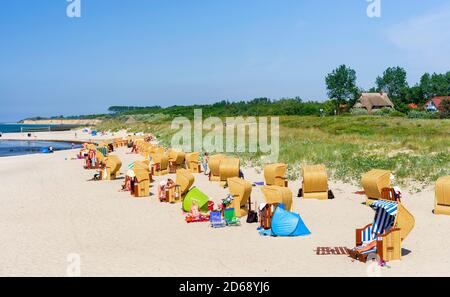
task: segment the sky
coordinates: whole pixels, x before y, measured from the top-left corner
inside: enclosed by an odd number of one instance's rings
[[[326,100],[325,76],[339,65],[346,64],[356,70],[360,87],[368,89],[374,85],[375,79],[389,66],[403,66],[407,71],[410,84],[415,84],[425,72],[445,72],[450,70],[450,6],[449,0],[381,0],[381,18],[369,18],[367,14],[368,0],[133,0],[81,0],[81,18],[69,18],[66,13],[69,0],[1,0],[0,5],[0,122],[14,121],[33,116],[70,115],[104,113],[111,105],[162,106],[210,103],[222,100],[248,100],[258,97],[280,98],[298,96],[305,100]]]

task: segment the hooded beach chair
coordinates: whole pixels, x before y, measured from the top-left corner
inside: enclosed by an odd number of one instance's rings
[[[285,210],[287,211],[291,211],[292,209],[292,203],[293,195],[292,191],[288,188],[287,187],[273,186],[265,186],[261,188],[261,190],[265,198],[265,202],[269,204],[284,204]]]
[[[210,181],[220,181],[220,164],[222,160],[226,158],[226,156],[221,154],[217,154],[217,155],[210,156],[208,162],[208,166],[210,170],[210,178],[209,176]]]
[[[415,220],[411,213],[399,202],[393,201],[389,201],[380,199],[371,203],[370,207],[375,211],[375,217],[373,223],[361,229],[356,229],[356,247],[362,247],[376,240],[376,247],[366,252],[357,252],[354,250],[349,251],[350,257],[360,260],[362,262],[366,262],[369,254],[377,254],[380,260],[387,262],[395,260],[400,260],[402,255],[402,243],[407,237],[415,226]]]
[[[226,185],[229,178],[238,177],[239,177],[240,171],[240,159],[238,158],[225,158],[220,161],[219,167],[219,171],[220,183],[222,186]]]
[[[329,198],[328,194],[329,190],[328,185],[328,177],[325,165],[313,165],[311,166],[303,166],[302,171],[303,180],[302,184],[303,196],[306,199],[313,199],[326,200]]]
[[[114,155],[109,155],[105,160],[105,164],[106,176],[103,178],[106,180],[112,180],[116,179],[117,175],[121,169],[122,163],[118,156]]]
[[[242,217],[248,214],[248,204],[249,200],[252,190],[252,184],[249,182],[237,177],[233,177],[228,179],[229,192],[233,197],[233,201],[229,207],[235,209],[235,213],[237,217]]]
[[[171,150],[169,152],[169,166],[174,169],[170,172],[172,173],[176,173],[177,170],[183,168],[183,167],[185,163],[185,153],[181,151]]]
[[[288,186],[287,181],[287,179],[285,175],[286,173],[287,165],[283,163],[275,163],[277,164],[272,164],[265,166],[264,171],[265,182],[267,186],[271,186],[273,185],[277,186],[286,187]]]
[[[439,215],[450,215],[450,176],[445,176],[447,177],[442,177],[438,179],[436,183],[435,204],[434,214]]]
[[[387,188],[391,188],[391,171],[375,169],[368,172],[362,176],[361,183],[364,189],[367,198],[365,204],[369,206],[373,202],[377,200],[382,198],[382,193],[383,189]]]
[[[137,197],[146,197],[150,196],[150,184],[149,171],[148,166],[143,165],[142,162],[135,162],[135,165],[133,170],[135,174],[135,179],[136,181],[134,187],[134,196]]]
[[[176,182],[175,180],[176,186],[174,187],[169,189],[168,198],[168,202],[171,203],[175,203],[180,202],[185,199],[184,198],[194,183],[195,179],[193,175],[189,170],[184,169],[180,169],[177,171],[176,178]]]
[[[159,154],[153,154],[152,158],[153,158],[152,170],[154,175],[156,176],[160,176],[168,174],[169,172],[168,168],[169,164],[169,160],[167,155],[157,153]]]
[[[199,163],[199,153],[197,152],[193,152],[185,155],[185,158],[186,168],[192,172],[193,173],[200,173],[201,171],[201,167]]]

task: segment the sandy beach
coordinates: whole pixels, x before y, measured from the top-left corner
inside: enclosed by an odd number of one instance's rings
[[[352,193],[362,188],[332,180],[330,187],[336,196],[335,200],[321,201],[294,198],[294,211],[299,213],[313,234],[309,236],[293,238],[272,238],[259,236],[256,224],[248,224],[243,220],[242,226],[217,229],[210,228],[208,223],[186,224],[179,204],[160,203],[154,195],[143,199],[131,197],[129,193],[118,192],[128,163],[142,159],[141,155],[127,154],[129,149],[121,148],[114,152],[122,161],[121,177],[114,181],[88,181],[95,172],[82,169],[83,161],[74,159],[78,150],[59,151],[51,155],[30,155],[0,158],[0,174],[2,182],[0,189],[0,235],[0,276],[66,276],[69,254],[79,254],[81,258],[81,276],[371,276],[375,274],[385,276],[450,276],[450,250],[446,248],[450,243],[450,217],[433,215],[434,190],[432,186],[418,194],[404,193],[403,203],[416,219],[416,226],[403,245],[404,255],[402,261],[394,261],[374,272],[374,266],[353,261],[346,256],[318,256],[315,252],[316,247],[354,247],[355,230],[372,222],[374,211],[362,204],[366,197]],[[110,135],[91,137],[81,132],[67,132],[35,133],[33,139],[80,141],[113,137]],[[202,174],[195,174],[195,184],[217,202],[229,192],[216,183],[212,183]],[[244,172],[248,181],[263,181],[263,176],[247,167]],[[263,202],[263,196],[259,187],[254,187],[251,198],[256,202]],[[24,134],[6,134],[1,139],[26,139]],[[300,180],[289,185],[295,196],[300,186]],[[154,185],[166,177],[156,177]],[[122,136],[123,132],[113,136]]]

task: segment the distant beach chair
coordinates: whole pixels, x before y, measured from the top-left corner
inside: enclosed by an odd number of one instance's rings
[[[167,155],[163,154],[154,154],[153,157],[152,171],[155,176],[160,176],[168,174],[169,172],[168,168],[169,164],[169,159]]]
[[[266,185],[270,186],[274,185],[283,187],[287,187],[288,185],[287,179],[285,175],[286,173],[287,165],[283,163],[275,163],[277,164],[272,164],[265,166],[264,170],[264,174],[265,180]]]
[[[368,251],[361,252],[354,250],[349,250],[349,256],[362,262],[366,262],[370,254],[377,254],[382,261],[387,262],[395,260],[400,260],[402,256],[402,243],[407,237],[415,226],[415,220],[413,216],[400,202],[390,201],[380,199],[371,203],[370,207],[376,211],[373,223],[361,229],[356,229],[356,247],[364,247],[371,243],[376,242],[376,246]]]
[[[362,176],[361,183],[364,189],[367,198],[365,204],[369,206],[373,202],[377,200],[382,198],[382,193],[383,189],[387,188],[391,188],[391,171],[385,170],[375,169],[368,172]]]
[[[228,179],[229,192],[233,196],[233,200],[229,208],[235,208],[235,213],[237,217],[242,217],[248,214],[248,204],[249,200],[252,190],[252,184],[249,182],[237,177],[233,177]]]
[[[220,181],[220,164],[222,160],[226,158],[226,156],[222,154],[218,154],[216,155],[210,156],[208,162],[208,166],[210,170],[210,178],[209,176],[210,181]]]
[[[103,179],[108,180],[112,180],[116,179],[117,175],[121,169],[122,163],[118,156],[114,155],[110,155],[105,159],[105,163],[106,175]]]
[[[136,182],[134,186],[133,193],[135,197],[146,197],[150,196],[150,177],[149,172],[148,165],[142,162],[135,162],[134,165],[135,180]]]
[[[266,203],[271,204],[284,204],[286,212],[287,211],[292,211],[293,194],[291,190],[290,189],[286,187],[274,186],[265,186],[261,188],[261,190],[265,198]]]
[[[174,150],[170,150],[169,153],[169,165],[170,173],[176,173],[178,169],[184,168],[183,167],[185,163],[185,153],[181,151]]]
[[[439,215],[450,215],[450,176],[445,176],[447,177],[442,177],[438,179],[436,183],[435,204],[434,214]]]
[[[222,186],[226,185],[229,178],[238,177],[239,177],[240,173],[240,159],[238,158],[225,158],[220,161],[219,167],[219,171],[220,183]]]
[[[325,165],[313,165],[311,166],[303,166],[302,170],[302,174],[303,178],[302,187],[303,197],[306,199],[314,199],[325,200],[329,199],[328,175]]]
[[[200,173],[201,171],[201,167],[199,163],[199,153],[197,152],[193,152],[185,155],[185,158],[186,168],[192,172],[193,173]]]

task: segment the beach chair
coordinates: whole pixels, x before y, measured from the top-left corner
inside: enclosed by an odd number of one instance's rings
[[[284,204],[285,208],[285,210],[290,211],[292,211],[292,203],[293,195],[292,191],[288,188],[287,187],[273,186],[265,186],[261,188],[261,190],[265,198],[266,203],[271,204],[280,204],[280,203]]]
[[[210,219],[211,227],[216,228],[221,228],[226,227],[226,221],[224,220],[220,211],[212,211],[210,214]]]
[[[149,172],[148,167],[144,166],[139,162],[135,162],[135,166],[133,170],[135,174],[135,177],[134,194],[135,197],[146,197],[150,196],[150,185]]]
[[[264,171],[265,182],[267,186],[272,186],[272,185],[284,187],[287,187],[288,185],[287,179],[285,175],[286,173],[287,165],[283,163],[275,163],[277,164],[272,164],[265,166]]]
[[[450,176],[445,176],[447,177],[442,177],[438,179],[436,183],[435,204],[434,214],[439,215],[450,215]]]
[[[349,250],[349,256],[362,262],[366,262],[370,254],[377,254],[380,260],[386,262],[396,260],[400,260],[402,256],[402,243],[407,237],[415,226],[415,220],[412,214],[399,202],[380,199],[371,203],[370,207],[375,210],[375,217],[373,223],[361,229],[356,229],[356,247],[362,247],[376,240],[376,246],[371,250],[363,252],[358,252],[354,250]]]
[[[217,154],[217,155],[210,156],[208,162],[208,166],[210,170],[209,180],[212,181],[220,181],[220,164],[222,160],[226,158],[226,156],[221,154]]]
[[[328,177],[325,165],[314,165],[312,166],[303,166],[302,171],[303,180],[302,184],[303,196],[306,199],[313,199],[326,200],[329,198],[328,195],[329,188],[328,187]]]
[[[178,169],[184,168],[183,167],[185,163],[185,153],[181,151],[171,150],[169,152],[169,168],[170,173],[176,173]]]
[[[195,179],[191,172],[188,170],[184,169],[180,169],[177,171],[176,178],[176,186],[172,188],[170,188],[167,197],[167,201],[170,203],[175,203],[183,201],[185,196],[188,192],[194,183]]]
[[[373,202],[381,198],[383,189],[387,188],[391,188],[391,171],[375,169],[368,172],[362,176],[361,182],[365,192],[367,198],[365,204],[369,206]]]
[[[229,207],[235,209],[235,213],[237,217],[242,217],[248,214],[248,203],[252,190],[252,184],[249,182],[237,177],[233,177],[228,179],[229,192],[233,197],[233,201]]]
[[[193,173],[201,173],[201,167],[199,163],[199,153],[197,152],[193,152],[185,155],[185,158],[186,168],[192,172]]]
[[[228,227],[229,226],[240,226],[240,222],[239,218],[236,217],[235,210],[234,208],[228,208],[224,210],[224,219]]]
[[[154,154],[153,157],[152,171],[155,176],[160,176],[165,175],[169,173],[168,164],[169,166],[169,160],[167,155],[163,154]]]
[[[227,179],[235,177],[239,177],[240,169],[240,159],[238,158],[225,158],[220,161],[219,168],[219,174],[221,187],[227,184]]]
[[[121,169],[122,163],[118,156],[113,155],[109,155],[105,160],[105,162],[106,176],[102,179],[108,180],[112,180],[116,179],[117,175]]]

